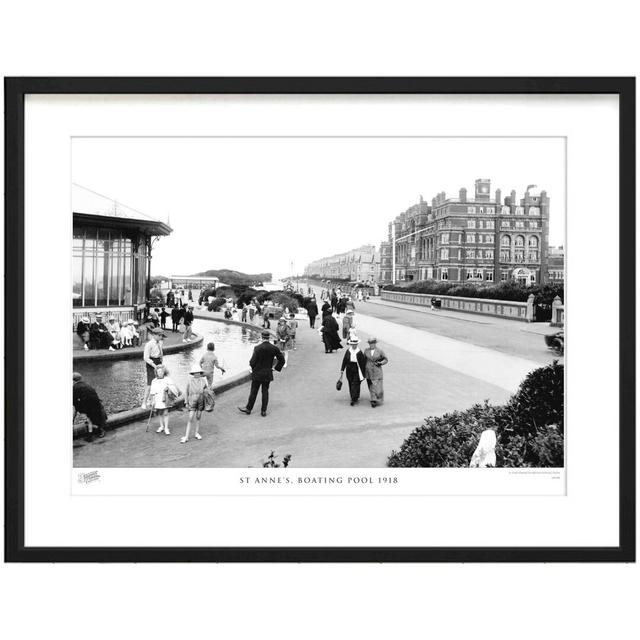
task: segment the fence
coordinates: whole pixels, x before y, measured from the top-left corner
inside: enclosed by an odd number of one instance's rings
[[[534,318],[534,296],[530,295],[528,301],[524,302],[498,300],[427,294],[409,293],[383,290],[380,297],[384,300],[423,306],[431,306],[431,299],[435,297],[441,301],[441,308],[469,313],[494,316],[527,322],[532,322]]]

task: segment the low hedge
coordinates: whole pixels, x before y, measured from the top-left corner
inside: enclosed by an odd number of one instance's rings
[[[497,467],[564,467],[564,366],[555,361],[550,365],[537,369],[528,374],[517,391],[505,405],[495,406],[488,403],[477,404],[464,411],[456,411],[440,416],[426,418],[424,424],[413,431],[397,451],[392,451],[386,464],[391,467],[468,467],[482,432],[486,429],[493,429],[497,435],[496,462]]]
[[[526,302],[530,294],[534,295],[535,304],[551,304],[557,295],[564,301],[564,288],[562,283],[550,283],[528,287],[513,281],[502,282],[492,285],[458,284],[435,280],[427,280],[398,285],[384,285],[383,290],[411,293],[417,293],[503,300]]]

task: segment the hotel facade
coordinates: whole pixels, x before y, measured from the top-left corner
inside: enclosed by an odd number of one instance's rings
[[[461,283],[472,282],[477,284],[513,280],[529,285],[548,282],[548,257],[549,197],[535,185],[528,185],[523,198],[518,199],[515,190],[503,199],[500,188],[491,195],[491,182],[487,179],[477,179],[473,197],[468,197],[466,188],[461,188],[457,198],[447,198],[444,192],[439,193],[429,204],[422,199],[397,217],[389,224],[387,240],[381,243],[379,284],[405,281],[434,279]]]

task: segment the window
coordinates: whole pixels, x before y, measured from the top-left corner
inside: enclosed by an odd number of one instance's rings
[[[487,234],[485,237],[485,242],[488,243],[493,244],[495,239],[495,238],[494,234]]]
[[[466,258],[469,259],[475,259],[475,249],[467,249],[466,252]]]
[[[519,206],[515,208],[515,214],[518,215],[523,215],[524,213],[524,207],[520,206]]]
[[[509,235],[503,235],[501,241],[501,246],[506,247],[510,247],[511,243],[511,239]]]
[[[501,273],[501,281],[508,281],[509,279],[509,271],[502,270]]]
[[[537,248],[538,246],[538,238],[535,236],[531,236],[529,239],[529,244],[528,242],[529,247],[533,247]]]
[[[515,246],[518,247],[523,247],[524,245],[524,238],[522,235],[518,235],[515,239]]]
[[[487,220],[485,224],[485,227],[488,229],[493,229],[495,228],[495,224],[493,220]]]
[[[484,221],[482,220],[478,220],[477,228],[482,229],[484,228]]]
[[[444,248],[440,250],[440,258],[443,260],[447,260],[449,257],[449,250]]]
[[[466,278],[468,279],[481,280],[483,279],[483,275],[482,270],[478,269],[468,269],[466,274]]]
[[[501,223],[501,228],[510,228],[511,226],[511,224],[509,220],[502,220]]]
[[[540,209],[537,207],[530,207],[529,210],[529,215],[540,215]]]
[[[524,221],[522,220],[519,220],[515,221],[515,228],[519,229],[523,229],[524,227]]]
[[[476,227],[476,223],[475,219],[469,219],[471,220],[467,220],[467,228],[471,229],[475,229]]]
[[[514,253],[515,259],[514,261],[517,263],[524,263],[525,261],[525,254],[524,250],[522,250],[516,249]]]
[[[495,211],[494,207],[487,207],[486,209],[486,213],[491,215],[495,213]]]
[[[539,225],[537,220],[530,220],[529,222],[529,226],[531,229],[535,229],[539,228]]]
[[[538,252],[536,251],[529,251],[528,254],[528,260],[531,262],[537,262],[538,260]]]
[[[510,207],[508,206],[502,206],[501,211],[502,215],[510,215]]]
[[[442,270],[441,268],[441,280],[448,280],[448,270],[447,268],[443,268]]]
[[[510,250],[501,250],[500,253],[500,261],[503,262],[510,262]]]
[[[469,206],[467,209],[467,213],[470,214],[475,214],[476,212],[476,207],[474,206]]]
[[[485,211],[484,207],[480,207],[479,209],[479,213],[484,215]]]
[[[493,282],[494,278],[494,274],[493,270],[487,270],[486,273],[485,280],[488,282]]]
[[[449,233],[443,233],[441,236],[441,243],[444,244],[448,244],[449,242]]]
[[[483,243],[484,240],[484,236],[482,234],[478,234],[478,243]]]
[[[492,250],[485,250],[484,255],[485,259],[493,259],[494,257],[494,251]]]
[[[466,240],[464,240],[468,243],[475,243],[476,240],[475,235],[476,234],[471,233],[467,233],[466,236]]]

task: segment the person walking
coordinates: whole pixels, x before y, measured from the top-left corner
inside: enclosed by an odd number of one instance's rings
[[[273,370],[277,371],[281,371],[285,364],[285,358],[281,351],[269,341],[271,336],[270,331],[262,331],[262,343],[254,348],[253,354],[250,361],[250,365],[252,372],[251,376],[252,380],[250,393],[246,407],[238,407],[238,410],[248,415],[251,413],[257,397],[258,390],[261,389],[262,394],[261,407],[261,416],[265,417],[268,405],[269,397],[269,387],[270,383],[273,379]],[[277,361],[274,367],[274,357]]]
[[[194,365],[191,370],[185,393],[185,405],[188,410],[188,419],[185,434],[179,441],[183,444],[188,442],[191,425],[195,416],[196,422],[194,436],[196,440],[202,440],[199,430],[201,417],[205,407],[205,401],[204,394],[209,385],[204,371],[200,365]]]
[[[246,303],[242,303],[241,318],[242,323],[246,323],[247,321],[248,310],[248,306]]]
[[[161,330],[154,330],[150,332],[151,337],[145,345],[143,353],[143,360],[146,365],[146,369],[147,385],[144,399],[142,403],[142,408],[147,408],[147,402],[150,392],[151,383],[156,379],[156,370],[162,363],[163,358],[162,339],[167,336]]]
[[[207,344],[207,349],[201,358],[199,364],[202,369],[211,389],[213,388],[214,369],[217,368],[224,374],[226,370],[220,365],[217,355],[215,353],[215,345],[212,341]]]
[[[342,324],[342,335],[343,339],[349,339],[349,332],[353,324],[354,314],[353,310],[349,310],[343,319]]]
[[[289,352],[291,348],[291,337],[289,328],[284,314],[279,320],[276,330],[276,336],[278,343],[278,348],[283,352],[285,359],[284,369],[286,368],[288,363]]]
[[[166,329],[166,320],[169,315],[170,315],[168,311],[167,313],[166,307],[163,306],[161,311],[159,315],[160,317],[160,326],[162,330]]]
[[[382,367],[388,363],[388,359],[382,349],[377,346],[377,340],[374,336],[368,339],[368,346],[364,353],[366,358],[366,362],[365,375],[370,394],[371,406],[374,408],[382,404],[384,400],[383,377]]]
[[[318,314],[318,307],[314,296],[307,306],[308,317],[309,317],[310,328],[315,328],[315,320]]]
[[[339,328],[337,321],[333,316],[330,309],[322,322],[322,335],[325,348],[325,353],[333,353],[334,350],[341,349],[342,346],[338,332]]]
[[[191,306],[186,306],[183,317],[185,330],[183,336],[183,342],[187,342],[191,341],[192,334],[192,326],[194,318],[193,310]]]
[[[341,369],[340,380],[346,371],[346,375],[348,383],[351,402],[350,403],[352,407],[359,401],[361,384],[365,378],[366,362],[366,357],[358,347],[360,340],[354,336],[349,341],[349,346],[343,358]]]
[[[256,312],[256,307],[253,301],[250,301],[252,302],[248,305],[249,321],[249,322],[253,323],[255,314]]]
[[[156,410],[159,420],[159,426],[156,432],[160,434],[163,430],[166,435],[170,435],[169,426],[169,412],[168,393],[170,392],[177,397],[181,394],[173,381],[168,375],[168,370],[162,365],[158,365],[155,370],[156,376],[150,386],[150,399],[152,406],[152,410]]]
[[[93,428],[96,427],[98,438],[104,437],[106,424],[107,420],[107,416],[101,401],[95,389],[84,381],[81,374],[77,372],[73,372],[72,377],[73,382],[72,393],[74,412],[74,421],[78,413],[82,413],[88,418],[87,425],[88,434],[85,439],[89,442],[93,440]]]
[[[338,302],[338,298],[334,290],[332,293],[330,301],[331,305],[331,309],[333,313],[337,312]]]

